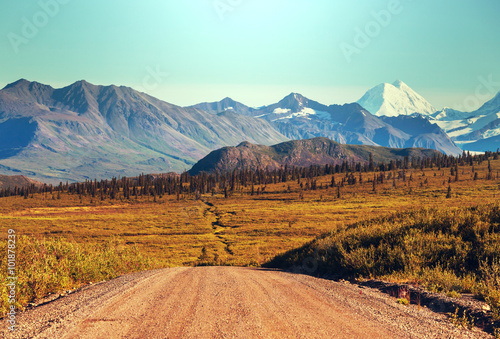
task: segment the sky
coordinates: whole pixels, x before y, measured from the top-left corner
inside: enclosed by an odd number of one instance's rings
[[[500,19],[500,1],[494,0],[383,0],[133,0],[17,0],[0,2],[0,88],[21,78],[48,84],[60,88],[82,79],[97,85],[125,85],[150,94],[168,102],[184,106],[206,101],[217,101],[227,96],[250,106],[261,106],[276,102],[293,91],[325,104],[341,104],[358,100],[366,91],[380,83],[402,80],[437,107],[449,107],[472,111],[500,91]]]

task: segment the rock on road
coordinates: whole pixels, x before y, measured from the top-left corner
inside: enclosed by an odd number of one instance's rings
[[[485,333],[460,330],[451,325],[444,316],[416,306],[405,306],[397,304],[394,299],[377,291],[348,283],[338,282],[301,275],[272,270],[230,267],[181,267],[129,274],[110,281],[88,286],[77,292],[19,314],[17,320],[20,329],[10,334],[4,319],[1,333],[4,337],[21,338],[237,338],[433,338],[487,337]]]

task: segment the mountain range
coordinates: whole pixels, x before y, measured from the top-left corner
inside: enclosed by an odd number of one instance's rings
[[[303,167],[313,165],[340,164],[345,161],[352,162],[368,163],[371,155],[373,161],[387,163],[392,160],[408,158],[420,158],[437,156],[440,152],[428,149],[414,148],[398,149],[364,145],[350,145],[340,144],[325,137],[318,137],[313,139],[303,140],[294,140],[285,142],[272,146],[256,145],[248,142],[244,142],[235,147],[225,147],[212,152],[195,164],[189,172],[194,175],[204,172],[224,172],[245,169],[277,169],[286,165],[290,166]]]
[[[430,121],[435,123],[448,133],[448,134],[461,148],[473,151],[484,151],[488,150],[493,151],[497,150],[500,146],[500,91],[496,96],[484,104],[477,110],[470,112],[463,112],[446,108],[433,114],[429,117]]]
[[[96,86],[84,81],[79,81],[69,86],[57,89],[35,82],[20,80],[7,86],[0,91],[0,174],[22,174],[48,182],[70,181],[117,176],[132,176],[142,173],[155,173],[187,170],[198,160],[214,149],[247,141],[265,144],[273,144],[288,139],[275,130],[267,121],[226,111],[214,115],[195,108],[185,108],[167,103],[127,87],[107,86]]]
[[[52,183],[118,176],[133,176],[143,173],[181,172],[188,169],[210,152],[226,146],[234,146],[246,141],[253,144],[275,145],[286,141],[326,137],[341,144],[349,144],[404,148],[418,147],[435,149],[446,154],[458,155],[462,151],[445,132],[449,130],[446,120],[457,117],[467,119],[468,115],[448,110],[439,115],[429,103],[401,81],[377,86],[366,93],[358,102],[341,105],[325,105],[307,98],[297,93],[292,93],[274,104],[257,108],[247,106],[228,97],[218,102],[202,103],[187,107],[174,105],[124,86],[97,86],[83,80],[59,89],[50,86],[21,79],[0,90],[0,174],[24,175]],[[478,130],[492,127],[497,121],[485,118]],[[495,101],[482,110],[495,111]]]
[[[430,103],[404,83],[398,80],[392,84],[385,83],[378,85],[371,89],[357,102],[375,115],[382,117],[384,121],[388,122],[388,117],[417,116],[427,119],[430,123],[438,125],[461,149],[482,152],[489,150],[495,150],[500,147],[500,92],[477,110],[469,112],[464,112],[448,108],[437,110]]]
[[[199,104],[191,107],[199,109],[210,109],[213,113],[215,109],[230,109],[243,116],[250,116],[268,121],[278,131],[290,139],[307,139],[317,137],[327,137],[343,144],[359,144],[399,148],[421,147],[435,149],[447,154],[458,154],[462,152],[442,130],[427,119],[419,115],[409,117],[405,116],[397,116],[390,119],[385,119],[372,114],[358,103],[353,103],[341,105],[331,105],[327,106],[307,98],[297,93],[292,93],[277,103],[259,108],[251,108],[235,101],[228,102],[226,98],[222,102],[205,103]],[[405,86],[402,82],[401,86]]]

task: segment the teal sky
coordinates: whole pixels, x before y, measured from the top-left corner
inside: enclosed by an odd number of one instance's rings
[[[479,105],[500,91],[500,19],[500,2],[496,0],[442,0],[438,1],[422,0],[353,0],[144,0],[140,1],[122,0],[19,0],[0,2],[0,87],[21,78],[61,87],[82,79],[101,85],[126,85],[149,93],[173,104],[186,105],[207,101],[216,101],[228,96],[253,107],[275,102],[293,91],[326,104],[352,102],[360,98],[366,90],[380,83],[401,79],[437,107],[448,106],[459,108]],[[491,86],[479,87],[489,77]],[[377,19],[375,13],[390,13],[390,17],[382,15]],[[371,36],[359,38],[360,31]]]

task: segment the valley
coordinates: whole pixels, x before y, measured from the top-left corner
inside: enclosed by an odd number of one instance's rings
[[[191,265],[198,261],[205,246],[207,261],[233,265],[260,265],[282,252],[294,248],[335,227],[404,210],[436,206],[450,207],[472,206],[481,201],[496,201],[500,196],[496,173],[500,168],[500,163],[496,161],[492,163],[496,180],[484,180],[486,163],[475,169],[483,179],[474,181],[471,168],[460,168],[460,180],[451,183],[453,198],[446,199],[450,169],[427,169],[423,172],[416,170],[407,172],[407,182],[396,179],[396,186],[391,178],[373,190],[372,173],[362,174],[364,183],[340,187],[340,198],[338,198],[339,187],[331,187],[331,175],[317,178],[316,190],[301,188],[297,181],[277,184],[255,185],[254,191],[265,189],[263,193],[251,195],[251,185],[231,193],[225,199],[223,192],[203,195],[200,200],[195,200],[195,194],[182,194],[179,201],[175,195],[159,197],[145,196],[127,199],[119,194],[115,200],[94,198],[90,196],[62,193],[60,199],[52,200],[50,194],[36,194],[31,198],[16,197],[2,198],[0,208],[2,228],[13,227],[22,235],[38,237],[62,237],[80,242],[104,242],[112,236],[123,238],[129,245],[137,245],[142,251],[161,261],[162,265]],[[344,179],[344,175],[336,175],[337,183]],[[232,254],[227,251],[225,242],[229,243]],[[224,236],[224,242],[217,236]],[[214,222],[218,225],[214,231]]]

